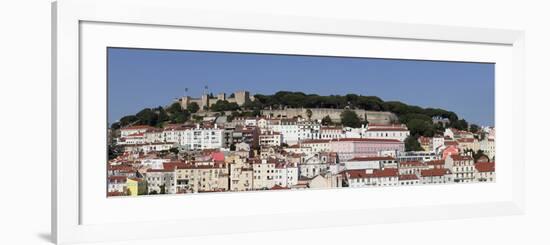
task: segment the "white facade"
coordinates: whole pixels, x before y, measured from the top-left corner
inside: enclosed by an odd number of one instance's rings
[[[347,173],[348,185],[353,188],[364,187],[374,187],[391,186],[395,186],[399,185],[399,181],[397,169],[392,169],[376,170],[369,169],[365,170],[352,170]]]
[[[121,135],[119,136],[122,138],[124,138],[130,135],[135,134],[145,133],[147,131],[151,129],[153,129],[153,127],[144,125],[140,125],[138,126],[132,126],[124,128],[121,128],[120,131]]]
[[[174,171],[160,170],[149,170],[145,175],[145,179],[147,182],[147,188],[148,193],[155,193],[159,194],[163,193],[168,194],[176,194],[176,175]]]
[[[282,187],[287,187],[289,188],[297,184],[298,184],[298,167],[294,166],[290,164],[282,164],[280,165],[276,165],[275,170],[274,177],[274,181],[275,185],[278,185]]]
[[[489,159],[493,159],[495,155],[495,142],[493,139],[485,138],[485,139],[479,142],[479,149],[483,151],[489,158]]]
[[[183,134],[178,143],[185,149],[193,150],[216,149],[223,148],[223,140],[224,134],[223,129],[219,129],[216,125],[214,128],[200,128],[198,125],[196,128],[185,130]]]
[[[280,120],[279,123],[271,126],[271,130],[281,133],[283,138],[283,143],[290,145],[297,144],[300,140],[315,139],[319,138],[320,126],[317,122],[302,120]]]
[[[455,182],[473,182],[475,177],[474,174],[475,170],[473,158],[469,156],[453,155],[449,155],[445,160],[445,167],[451,170]]]
[[[264,189],[268,189],[272,188],[275,184],[274,178],[275,174],[275,163],[270,163],[265,160],[261,160],[261,162],[257,163],[252,163],[253,173],[253,189],[257,190]]]
[[[435,152],[439,152],[437,151],[443,147],[444,147],[444,137],[437,137],[437,136],[432,138],[432,151]]]
[[[409,130],[405,129],[395,129],[390,128],[386,129],[370,129],[366,131],[366,138],[381,139],[395,139],[400,141],[404,141],[410,134]]]
[[[360,169],[380,169],[386,165],[386,166],[390,165],[397,164],[397,160],[395,158],[391,157],[361,157],[357,158],[353,158],[349,160],[343,161],[343,162],[345,169],[349,170]]]
[[[330,140],[324,140],[320,139],[322,140],[306,140],[300,143],[300,146],[306,148],[310,148],[312,153],[327,152],[331,151],[330,150]]]
[[[266,132],[259,135],[259,144],[262,146],[269,146],[276,147],[281,146],[281,145],[283,141],[283,136],[281,133],[275,132]]]
[[[170,143],[149,143],[149,144],[129,145],[125,145],[124,148],[126,152],[141,152],[146,153],[158,151],[165,151],[169,150],[175,146],[174,144]]]

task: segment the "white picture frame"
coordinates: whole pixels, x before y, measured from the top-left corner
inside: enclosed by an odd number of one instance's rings
[[[524,37],[523,31],[476,28],[350,20],[343,20],[290,16],[272,16],[249,13],[199,11],[186,8],[184,3],[176,1],[120,1],[62,0],[52,4],[52,60],[52,189],[52,237],[57,244],[63,243],[144,239],[212,234],[366,224],[521,214],[524,210],[524,87],[523,75]],[[90,201],[82,184],[89,174],[82,171],[82,125],[87,117],[83,111],[81,95],[86,94],[80,82],[85,78],[81,72],[88,63],[83,63],[83,33],[82,26],[87,23],[97,23],[120,24],[139,28],[164,27],[219,31],[261,32],[270,35],[284,34],[358,39],[365,38],[376,39],[380,42],[396,40],[437,42],[443,45],[472,44],[479,48],[497,46],[505,48],[511,54],[507,56],[506,82],[498,86],[496,93],[497,101],[513,94],[518,99],[505,111],[510,115],[497,114],[497,118],[510,119],[509,126],[498,131],[499,139],[508,139],[501,149],[513,148],[509,161],[508,175],[503,175],[502,186],[490,186],[486,188],[498,188],[502,195],[478,202],[462,202],[428,205],[424,203],[408,206],[398,206],[388,203],[388,207],[356,207],[345,209],[319,209],[308,212],[286,213],[270,213],[261,211],[228,217],[217,214],[207,217],[195,216],[190,222],[181,218],[152,220],[131,220],[121,216],[109,221],[83,222],[83,217],[98,216],[98,211],[89,211],[90,215],[84,215],[84,209],[92,210],[94,199]],[[267,200],[295,198],[311,194],[295,193],[251,193]],[[364,190],[347,190],[338,192],[321,190],[310,196],[329,195],[345,198],[352,192],[366,195]],[[164,201],[168,205],[177,205],[181,200],[174,197],[161,197],[157,199],[142,199],[143,205],[154,205]],[[229,201],[231,195],[219,194],[200,198],[206,203],[222,198]],[[443,187],[420,186],[410,192],[415,193],[437,191]],[[411,53],[410,58],[427,59],[438,59],[438,56],[421,56]],[[466,191],[473,186],[452,187],[454,191]],[[396,190],[385,189],[369,193],[375,195]],[[245,202],[251,201],[249,196],[238,196]],[[477,60],[473,55],[466,59],[473,61]],[[200,207],[190,211],[200,213]],[[297,219],[301,222],[287,222]],[[109,206],[100,206],[105,210]],[[497,79],[505,79],[497,75]]]

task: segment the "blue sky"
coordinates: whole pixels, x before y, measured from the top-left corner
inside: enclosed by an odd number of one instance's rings
[[[386,101],[397,100],[413,105],[451,110],[469,122],[484,125],[494,125],[494,64],[478,63],[379,59],[314,56],[305,56],[185,51],[138,49],[108,48],[108,57],[109,123],[115,122],[123,116],[137,113],[142,108],[168,105],[176,98],[184,95],[186,87],[190,96],[197,97],[201,95],[206,84],[212,93],[226,92],[227,95],[238,90],[247,90],[252,93],[271,94],[281,90],[328,95],[344,95],[349,93],[378,96]]]

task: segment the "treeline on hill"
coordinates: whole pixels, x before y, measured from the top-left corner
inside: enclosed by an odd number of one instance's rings
[[[240,116],[253,116],[260,115],[260,110],[265,109],[306,108],[364,109],[374,111],[387,111],[396,114],[400,122],[406,124],[414,139],[423,136],[431,137],[437,134],[442,134],[444,130],[444,125],[433,122],[432,117],[448,118],[450,124],[448,126],[462,130],[480,128],[476,125],[470,125],[464,119],[460,119],[454,112],[442,109],[424,108],[395,101],[385,101],[375,96],[363,96],[355,94],[322,96],[315,94],[307,94],[300,92],[281,91],[271,95],[255,94],[255,100],[240,106],[235,103],[224,101],[219,101],[205,109],[223,114],[227,111],[231,111],[229,118]],[[148,125],[160,127],[166,122],[177,123],[183,123],[191,119],[201,119],[193,114],[199,110],[199,106],[195,103],[191,103],[185,111],[179,103],[175,103],[166,108],[160,107],[144,109],[134,115],[125,116],[111,126],[115,129],[130,125]],[[345,111],[341,116],[343,125],[355,127],[361,123],[353,111]],[[330,120],[324,120],[326,124]]]

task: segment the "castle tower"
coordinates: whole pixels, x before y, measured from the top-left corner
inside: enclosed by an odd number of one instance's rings
[[[250,95],[248,91],[239,91],[235,92],[235,100],[238,105],[241,106],[247,102],[248,102],[251,100],[249,99]]]
[[[184,109],[188,109],[187,108],[190,102],[190,97],[188,96],[183,96],[185,97],[181,97],[180,101],[178,102],[180,102],[180,106]]]
[[[226,99],[226,97],[225,93],[220,93],[217,95],[217,99],[223,101],[227,100]]]

